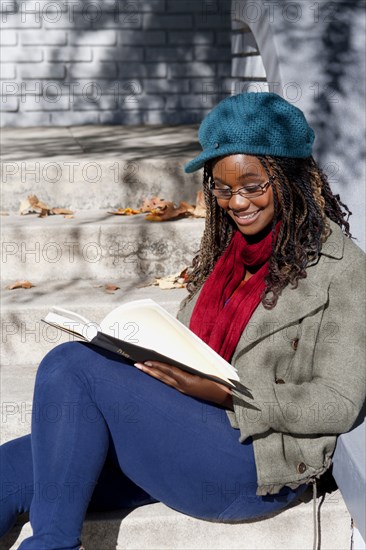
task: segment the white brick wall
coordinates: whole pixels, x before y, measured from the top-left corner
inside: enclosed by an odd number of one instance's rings
[[[2,126],[97,124],[178,124],[199,122],[211,106],[230,93],[231,57],[231,0],[1,0],[1,97],[0,105]]]

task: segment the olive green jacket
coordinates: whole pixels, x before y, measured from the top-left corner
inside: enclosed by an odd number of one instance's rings
[[[344,235],[338,225],[330,221],[332,232],[323,247],[319,259],[307,265],[307,278],[299,280],[297,289],[285,288],[273,310],[266,310],[260,302],[242,334],[232,357],[231,364],[237,368],[240,380],[250,391],[253,398],[242,399],[233,395],[234,411],[226,410],[232,427],[240,429],[240,443],[252,436],[256,464],[259,495],[276,493],[285,485],[294,488],[319,476],[330,466],[337,435],[351,429],[361,409],[365,396],[365,254],[353,241]],[[178,312],[177,318],[187,326],[199,293]]]

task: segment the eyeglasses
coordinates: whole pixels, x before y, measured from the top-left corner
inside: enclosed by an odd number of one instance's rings
[[[268,187],[272,183],[276,176],[272,175],[266,183],[259,184],[255,183],[249,183],[244,186],[233,192],[230,188],[219,188],[215,187],[215,181],[211,182],[209,189],[212,194],[217,198],[224,200],[230,200],[233,195],[238,194],[243,197],[248,198],[255,198],[260,196],[266,192]]]

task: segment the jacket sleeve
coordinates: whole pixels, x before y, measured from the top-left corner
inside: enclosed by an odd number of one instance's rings
[[[245,411],[238,400],[234,400],[241,430],[240,440],[244,441],[247,437],[263,433],[269,430],[306,436],[312,434],[339,434],[350,430],[362,407],[365,397],[365,313],[366,309],[365,298],[366,283],[365,278],[365,262],[359,259],[354,264],[349,266],[330,283],[327,304],[324,311],[313,353],[313,377],[311,381],[297,384],[288,382],[277,384],[271,380],[259,380],[257,388],[252,388],[254,411]],[[329,338],[329,326],[336,326],[337,339]]]

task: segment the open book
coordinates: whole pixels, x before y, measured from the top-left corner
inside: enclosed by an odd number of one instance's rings
[[[114,309],[101,321],[100,325],[70,311],[57,307],[52,308],[43,321],[49,324],[69,333],[77,338],[118,354],[133,362],[143,362],[148,360],[159,361],[171,364],[191,373],[196,374],[221,383],[250,397],[250,393],[240,384],[237,370],[205,343],[188,328],[153,300],[149,299],[144,299],[126,303]]]

